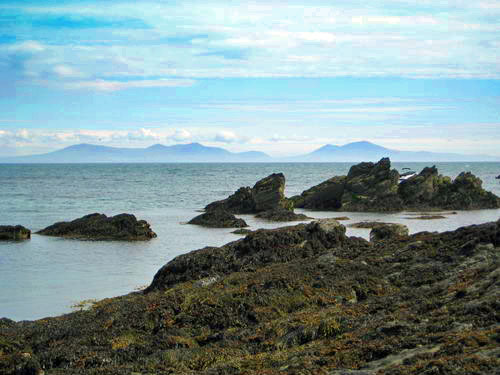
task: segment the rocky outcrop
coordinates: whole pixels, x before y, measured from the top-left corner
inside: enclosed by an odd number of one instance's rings
[[[219,248],[209,247],[179,256],[160,269],[156,274],[151,285],[146,289],[147,293],[156,290],[166,289],[180,282],[191,280],[196,280],[211,276],[228,274],[232,272],[246,272],[270,264],[289,261],[327,252],[331,248],[341,245],[346,239],[344,226],[331,219],[325,219],[306,224],[300,224],[296,226],[269,230],[258,230],[251,233],[241,240]]]
[[[303,221],[307,220],[311,220],[311,218],[303,214],[297,214],[293,211],[282,208],[267,210],[256,215],[257,218],[265,219],[271,221],[280,222]]]
[[[437,167],[426,167],[419,174],[399,182],[399,172],[390,169],[390,162],[389,158],[383,158],[377,163],[362,163],[352,166],[347,176],[337,176],[305,191],[301,195],[290,198],[295,207],[324,210],[361,211],[373,211],[377,212],[411,210],[428,210],[457,209],[464,210],[473,209],[500,208],[500,199],[492,193],[485,191],[482,187],[482,181],[469,172],[462,172],[454,181],[449,177],[439,175]]]
[[[241,218],[237,218],[232,214],[223,209],[219,208],[217,209],[211,210],[197,216],[188,222],[188,224],[192,224],[215,228],[242,228],[248,226],[246,222]]]
[[[407,226],[400,224],[389,224],[384,224],[374,226],[370,233],[370,241],[392,240],[397,239],[402,237],[406,237],[410,234]]]
[[[30,239],[31,237],[31,231],[28,229],[20,225],[15,225],[17,226],[0,226],[0,240],[23,240]]]
[[[143,220],[137,220],[135,216],[130,214],[122,214],[111,217],[107,217],[105,214],[93,213],[69,222],[59,222],[37,232],[39,234],[44,235],[77,239],[94,240],[111,240],[140,241],[149,240],[157,236],[151,229],[149,224]]]
[[[500,221],[470,226],[443,233],[422,233],[372,242],[345,236],[341,225],[334,221],[321,221],[273,230],[261,230],[221,247],[203,249],[177,257],[159,271],[152,285],[144,294],[139,292],[95,302],[89,309],[32,322],[16,322],[0,318],[0,375],[36,374],[156,374],[201,375],[258,374],[281,375],[303,374],[412,375],[424,374],[483,375],[497,374],[500,367],[499,328]]]
[[[279,208],[292,209],[293,205],[284,197],[285,183],[285,176],[281,173],[273,174],[257,182],[253,188],[247,187],[243,187],[239,189],[233,194],[224,200],[213,202],[205,207],[205,211],[211,211],[217,209],[223,209],[234,214],[251,214]]]

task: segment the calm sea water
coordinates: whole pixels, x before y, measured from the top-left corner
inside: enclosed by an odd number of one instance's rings
[[[241,186],[252,186],[257,180],[275,172],[283,172],[287,179],[287,196],[292,196],[335,175],[346,174],[352,163],[270,163],[266,164],[97,164],[61,165],[0,165],[0,225],[24,225],[34,232],[58,221],[71,220],[93,212],[98,212],[113,215],[125,212],[134,214],[150,223],[158,238],[146,243],[98,242],[62,239],[33,235],[31,241],[17,242],[0,242],[0,316],[17,320],[34,319],[70,312],[72,304],[85,299],[100,299],[128,293],[139,287],[150,283],[156,271],[164,264],[177,255],[209,245],[216,246],[241,238],[227,229],[210,229],[183,224],[199,213],[196,211],[215,200],[224,198]],[[306,212],[309,216],[319,218],[347,215],[352,219],[346,223],[367,220],[376,220],[405,223],[413,233],[422,230],[439,231],[450,230],[461,226],[495,220],[500,217],[500,210],[482,210],[458,213],[442,220],[428,221],[410,220],[411,215],[403,213],[385,214]],[[471,171],[482,179],[485,188],[500,196],[500,182],[494,178],[500,173],[500,163],[437,163],[440,173],[454,177],[462,171]],[[284,224],[269,223],[247,215],[241,215],[253,229],[277,227]],[[393,167],[400,169],[406,166],[418,171],[429,163],[394,163]],[[368,237],[369,230],[349,229],[348,234]]]

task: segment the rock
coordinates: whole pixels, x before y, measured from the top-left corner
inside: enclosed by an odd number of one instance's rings
[[[294,221],[301,221],[313,219],[305,215],[301,214],[297,214],[290,210],[282,208],[267,210],[256,215],[257,218],[265,219],[271,221],[283,222]]]
[[[349,219],[351,218],[344,216],[340,217],[335,217],[332,219],[339,221],[351,220]]]
[[[410,234],[407,226],[400,224],[384,224],[382,225],[378,225],[373,228],[370,232],[370,241],[377,241],[391,239],[396,239],[402,237],[406,237]]]
[[[234,214],[242,214],[257,213],[269,210],[281,208],[290,210],[293,209],[293,203],[284,197],[285,184],[285,176],[281,173],[273,174],[265,178],[258,181],[253,188],[247,187],[242,187],[233,194],[224,200],[213,202],[205,207],[205,211],[211,211],[217,209],[223,209]]]
[[[23,240],[30,239],[31,237],[31,231],[28,229],[20,225],[15,225],[17,226],[0,226],[0,240]]]
[[[499,175],[494,178],[499,179],[500,179],[500,175]]]
[[[135,216],[130,214],[120,214],[112,217],[108,217],[104,214],[94,213],[69,222],[59,222],[37,232],[39,234],[44,235],[77,239],[96,240],[114,240],[137,241],[149,240],[156,237],[156,234],[150,229],[150,225],[144,220],[137,220]]]
[[[218,209],[211,210],[197,216],[188,222],[188,224],[192,224],[216,228],[242,228],[248,226],[246,222],[241,218],[237,218],[232,214],[223,209],[218,208]]]
[[[371,229],[379,226],[388,225],[393,225],[392,223],[378,222],[374,221],[374,222],[369,221],[365,221],[363,222],[359,222],[346,225],[349,227],[364,229]]]
[[[325,219],[305,224],[301,224],[294,226],[268,230],[263,229],[252,232],[244,238],[221,247],[209,247],[179,256],[161,268],[156,274],[152,283],[144,292],[148,293],[157,290],[164,290],[178,283],[191,280],[195,280],[218,275],[226,275],[231,272],[235,272],[249,270],[266,265],[303,258],[312,254],[323,254],[330,249],[343,243],[346,239],[344,226],[332,219]]]
[[[253,232],[252,230],[246,229],[238,229],[236,230],[231,232],[231,233],[241,235],[246,235]]]
[[[345,236],[343,226],[331,219],[271,230],[259,230],[242,239],[214,248],[206,248],[178,256],[163,267],[155,277],[156,288],[95,302],[89,309],[31,322],[0,319],[0,375],[38,374],[158,374],[199,375],[246,374],[301,374],[414,375],[425,374],[484,375],[497,374],[500,367],[499,286],[500,272],[500,221],[465,227],[442,233],[421,232],[413,235],[372,242]]]
[[[349,211],[399,211],[403,208],[402,202],[397,193],[399,178],[399,173],[394,169],[390,170],[390,160],[387,158],[383,158],[377,163],[362,163],[352,166],[347,176],[343,195],[342,196],[342,210]]]
[[[406,219],[417,220],[433,220],[440,219],[444,219],[447,217],[440,215],[421,215],[423,216],[409,217]]]
[[[341,202],[345,184],[346,178],[345,176],[335,176],[328,180],[303,192],[301,195],[290,198],[290,200],[294,203],[294,207],[321,210],[336,210],[341,208],[342,202]]]
[[[464,210],[473,209],[500,208],[500,198],[482,188],[482,181],[469,172],[463,172],[453,181],[448,177],[440,175],[436,167],[425,167],[420,173],[400,182],[398,172],[390,167],[390,162],[389,158],[383,158],[378,163],[364,162],[352,166],[347,176],[335,176],[324,182],[305,191],[299,196],[295,196],[290,199],[296,207],[302,208],[326,210],[359,211],[384,212],[407,210]]]

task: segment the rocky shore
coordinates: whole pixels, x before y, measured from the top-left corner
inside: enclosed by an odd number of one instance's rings
[[[7,319],[0,319],[0,375],[29,374],[45,375],[80,374],[185,374],[218,375],[241,374],[409,375],[416,374],[497,374],[500,367],[500,221],[471,226],[444,233],[425,232],[409,235],[403,231],[390,231],[369,241],[345,235],[345,227],[336,221],[329,219],[276,229],[253,231],[244,238],[219,247],[209,247],[179,256],[160,269],[147,290],[96,302],[89,308],[59,317],[17,323]],[[388,227],[380,224],[373,231]]]

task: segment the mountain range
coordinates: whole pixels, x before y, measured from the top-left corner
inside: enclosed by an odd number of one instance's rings
[[[390,157],[392,161],[418,161],[427,162],[450,161],[500,161],[500,157],[480,155],[465,155],[450,153],[441,153],[418,151],[403,151],[390,149],[365,141],[346,144],[342,146],[326,145],[310,153],[286,158],[274,158],[262,152],[254,151],[235,153],[216,147],[208,147],[198,143],[180,144],[169,146],[158,144],[145,148],[121,148],[87,144],[81,144],[70,146],[60,150],[44,154],[0,158],[0,163],[88,163],[169,162],[345,162],[376,161],[383,157]]]

